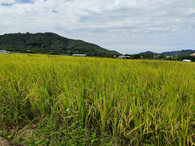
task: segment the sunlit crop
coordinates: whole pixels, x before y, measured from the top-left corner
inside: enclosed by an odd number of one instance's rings
[[[92,130],[96,130],[100,137],[105,135],[105,133],[115,139],[122,140],[121,144],[130,144],[179,145],[190,145],[195,144],[195,108],[194,104],[195,96],[195,63],[189,63],[165,61],[139,60],[108,59],[104,58],[97,58],[79,57],[40,55],[16,54],[9,54],[7,55],[0,55],[0,125],[4,126],[17,125],[25,125],[34,120],[38,122],[46,117],[51,119],[60,125],[68,126],[75,121],[81,121],[80,126],[86,129]]]

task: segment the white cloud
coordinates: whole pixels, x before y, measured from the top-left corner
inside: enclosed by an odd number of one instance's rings
[[[18,2],[8,7],[0,5],[0,34],[16,32],[44,32],[48,31],[58,33],[66,37],[80,39],[94,43],[112,50],[114,49],[120,52],[135,53],[141,51],[154,49],[157,51],[172,49],[189,48],[195,49],[195,42],[191,39],[195,37],[195,0],[171,0],[167,1],[161,0],[104,0],[81,0],[34,0],[33,3],[20,3]]]
[[[8,4],[13,3],[16,1],[14,0],[0,0],[0,4],[4,3]]]

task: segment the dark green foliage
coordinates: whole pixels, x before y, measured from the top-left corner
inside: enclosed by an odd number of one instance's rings
[[[156,58],[158,59],[162,59],[166,57],[162,54],[161,54]]]
[[[143,54],[142,57],[147,59],[151,59],[154,58],[154,54],[150,53],[145,53],[147,54]]]
[[[90,145],[88,144],[94,145],[100,142],[98,138],[96,136],[96,132],[92,130],[90,131],[81,127],[80,125],[80,121],[76,121],[69,125],[61,125],[59,128],[58,124],[49,118],[45,118],[41,123],[40,122],[37,128],[37,131],[32,134],[30,138],[29,136],[29,141],[25,141],[29,144],[35,145],[39,144],[48,145]]]
[[[140,55],[151,54],[156,55],[160,54],[166,56],[185,56],[195,53],[195,50],[194,50],[188,49],[190,50],[183,50],[173,51],[167,52],[157,53],[149,51],[139,53]]]
[[[181,51],[177,51],[165,52],[161,53],[162,55],[167,56],[184,56],[189,55],[195,53],[195,50],[179,50]]]
[[[151,54],[155,55],[159,54],[151,51],[147,51],[145,52],[138,53],[142,55],[147,54]]]
[[[38,33],[34,34],[28,33],[24,34],[20,33],[13,33],[15,34],[10,34],[0,35],[0,49],[4,50],[3,49],[14,52],[29,53],[43,53],[56,55],[61,54],[66,54],[70,55],[75,54],[85,54],[88,56],[110,57],[112,57],[115,55],[119,55],[121,54],[115,51],[111,51],[100,47],[100,46],[82,41],[83,40],[74,40],[59,36],[59,35],[52,33]]]
[[[137,59],[141,58],[141,55],[139,54],[135,54],[130,57],[133,59]]]
[[[187,56],[181,56],[169,57],[165,59],[170,60],[175,60],[182,61],[184,59],[188,59],[194,62],[195,62],[195,57],[194,56],[190,56],[186,55]]]

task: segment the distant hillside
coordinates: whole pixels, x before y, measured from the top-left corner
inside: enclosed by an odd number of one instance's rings
[[[138,53],[141,55],[144,54],[151,54],[156,55],[160,53],[156,53],[151,51],[147,51],[145,52]]]
[[[66,38],[54,33],[38,33],[34,34],[28,33],[23,34],[21,33],[13,33],[15,34],[10,34],[0,35],[0,50],[4,49],[10,51],[26,53],[37,53],[58,54],[67,54],[71,55],[76,53],[78,54],[83,53],[89,56],[96,56],[111,57],[114,55],[119,55],[121,54],[115,51],[111,51],[94,44],[85,42],[81,40],[75,40]]]
[[[189,55],[195,53],[195,50],[189,50],[191,49],[187,50],[182,50],[174,51],[159,53],[157,53],[150,51],[143,52],[139,53],[140,55],[153,54],[154,55],[161,54],[165,56],[184,56]]]
[[[189,55],[195,53],[195,50],[179,50],[181,51],[177,51],[165,52],[161,53],[162,55],[167,56],[182,56]]]

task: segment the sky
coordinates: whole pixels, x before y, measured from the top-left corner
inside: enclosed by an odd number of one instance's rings
[[[93,43],[110,50],[115,50],[121,53],[133,54],[147,51],[151,51],[159,53],[169,51],[191,49],[195,50],[195,0],[118,0],[0,0],[0,35],[7,33],[17,33],[19,32],[24,33],[28,32],[32,33],[43,32],[53,32],[65,37],[73,39],[78,39]]]

